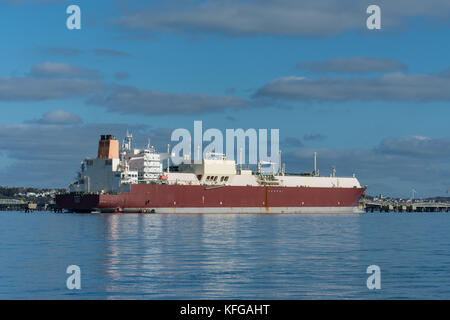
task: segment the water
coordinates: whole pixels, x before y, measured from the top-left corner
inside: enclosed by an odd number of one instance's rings
[[[419,299],[450,299],[450,215],[442,213],[335,215],[129,215],[71,214],[0,212],[0,299]],[[81,290],[67,290],[66,285],[66,267],[77,264],[81,269]],[[374,264],[381,268],[381,290],[368,290],[366,268]]]

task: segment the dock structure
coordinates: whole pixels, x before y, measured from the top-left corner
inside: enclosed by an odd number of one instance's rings
[[[9,210],[13,210],[22,211],[26,208],[27,204],[28,203],[21,200],[13,199],[0,199],[0,210],[4,211]]]
[[[36,211],[52,211],[56,213],[60,213],[63,212],[62,208],[59,208],[53,201],[49,203],[40,204],[29,201],[26,201],[18,199],[0,199],[0,211],[20,211],[32,213]]]
[[[405,201],[373,200],[364,199],[360,201],[360,208],[366,212],[377,212],[375,211],[384,212],[450,212],[450,202],[421,201],[413,201],[409,200]]]
[[[3,211],[16,211],[33,212],[42,208],[38,208],[37,204],[32,202],[26,202],[22,200],[14,199],[0,199],[0,210]]]

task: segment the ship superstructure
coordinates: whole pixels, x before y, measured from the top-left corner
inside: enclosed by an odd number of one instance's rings
[[[104,193],[113,192],[121,192],[129,190],[129,184],[142,184],[157,183],[162,173],[162,168],[161,157],[149,143],[143,148],[132,148],[132,135],[127,131],[126,137],[123,143],[121,150],[119,152],[119,142],[113,135],[102,135],[99,141],[97,158],[87,158],[82,162],[80,170],[77,175],[77,181],[69,186],[70,192],[100,192]]]
[[[91,158],[83,160],[77,181],[70,186],[70,193],[56,196],[59,207],[78,212],[102,211],[107,212],[180,212],[197,213],[222,212],[301,213],[350,213],[359,212],[358,202],[364,191],[356,177],[336,177],[334,168],[331,176],[320,176],[316,167],[316,153],[314,159],[314,172],[305,174],[288,174],[282,169],[275,172],[270,169],[275,164],[268,162],[258,162],[256,173],[249,169],[237,168],[235,160],[227,160],[223,154],[207,153],[199,164],[187,157],[177,166],[170,166],[169,161],[164,172],[162,163],[171,158],[169,152],[160,154],[149,144],[143,149],[132,148],[132,136],[128,131],[120,151],[118,142],[113,135],[102,135],[99,142],[97,159]]]

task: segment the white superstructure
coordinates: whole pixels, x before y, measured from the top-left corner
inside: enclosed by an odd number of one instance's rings
[[[165,173],[168,184],[191,185],[202,185],[251,186],[259,186],[263,185],[285,187],[306,187],[329,188],[360,188],[361,186],[356,177],[335,177],[334,174],[330,176],[322,176],[314,175],[314,173],[302,175],[294,175],[286,174],[282,171],[276,174],[270,170],[263,170],[262,165],[273,164],[262,162],[258,165],[258,171],[255,173],[248,169],[243,169],[237,170],[235,160],[226,160],[225,156],[216,154],[213,158],[207,154],[207,158],[198,164],[188,158],[184,159],[182,163],[178,166],[178,171]]]
[[[120,162],[118,158],[109,159],[97,158],[88,158],[83,161],[75,183],[71,184],[69,188],[71,192],[102,192],[100,191],[109,192],[115,190],[119,190],[125,179],[130,183],[137,182],[137,178],[133,180],[133,176],[138,173],[128,172],[124,180],[122,180],[122,173],[119,169]]]
[[[138,174],[138,183],[153,183],[158,182],[160,177],[162,173],[162,168],[161,158],[160,154],[156,152],[153,146],[150,146],[150,141],[144,149],[131,148],[132,139],[132,135],[127,132],[127,134],[123,144],[122,151],[120,155],[121,162],[128,166],[129,170],[136,171]]]
[[[117,141],[113,136],[107,135],[102,135],[99,144],[98,158],[88,158],[83,161],[77,176],[77,181],[69,186],[70,192],[122,192],[127,190],[130,184],[147,183],[157,183],[162,173],[162,165],[160,156],[151,145],[147,145],[144,149],[131,148],[132,135],[127,132],[120,154]]]
[[[316,164],[316,153],[314,157],[314,172],[306,174],[285,174],[284,169],[274,173],[270,168],[264,170],[264,164],[273,166],[273,162],[259,162],[255,173],[248,169],[237,169],[236,162],[232,160],[227,160],[224,154],[208,153],[201,163],[196,163],[188,157],[177,167],[169,168],[164,173],[162,161],[167,158],[169,154],[158,154],[149,142],[145,149],[132,148],[132,135],[127,132],[121,149],[119,152],[118,142],[112,135],[102,135],[99,144],[98,157],[85,159],[82,163],[77,181],[69,187],[71,191],[80,192],[123,192],[129,189],[130,184],[149,184],[156,183],[186,185],[225,186],[263,186],[286,187],[335,188],[362,188],[356,177],[335,177],[335,168],[329,177],[319,176]]]

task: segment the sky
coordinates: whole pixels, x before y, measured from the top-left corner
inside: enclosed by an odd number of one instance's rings
[[[313,164],[313,152],[318,152],[318,164],[321,174],[328,175],[334,165],[339,176],[356,175],[362,185],[367,185],[369,195],[383,194],[410,198],[412,188],[417,191],[416,197],[445,196],[450,186],[450,139],[449,130],[450,108],[450,2],[446,0],[398,0],[394,1],[328,0],[303,1],[297,0],[196,1],[192,0],[147,1],[0,0],[0,112],[0,186],[66,187],[73,181],[82,159],[96,156],[97,140],[101,134],[113,134],[122,140],[127,129],[132,132],[137,146],[144,145],[149,137],[158,150],[163,152],[173,130],[183,128],[193,131],[194,120],[201,120],[204,128],[280,129],[280,144],[287,172],[311,172]],[[381,10],[381,30],[369,30],[366,25],[368,5],[377,4]],[[66,9],[71,5],[78,5],[81,11],[81,29],[68,30]]]

